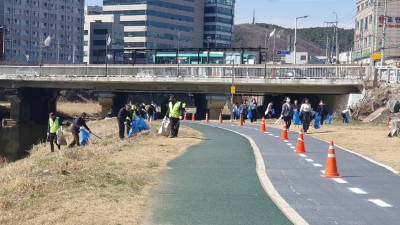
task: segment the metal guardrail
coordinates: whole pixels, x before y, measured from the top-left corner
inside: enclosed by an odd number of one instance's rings
[[[133,77],[137,78],[146,77],[177,77],[200,78],[244,78],[249,79],[253,78],[278,79],[346,79],[359,80],[365,77],[367,68],[359,65],[339,65],[335,66],[329,65],[308,65],[304,66],[270,65],[261,64],[253,65],[240,65],[226,64],[222,65],[218,64],[208,65],[192,65],[182,64],[178,65],[174,64],[158,65],[108,65],[107,70],[105,65],[75,65],[46,65],[41,67],[17,66],[0,66],[0,75],[15,76],[53,76],[76,77]]]
[[[377,68],[377,72],[378,76],[377,76],[378,81],[389,83],[400,83],[400,68],[396,68],[382,67],[381,68]]]

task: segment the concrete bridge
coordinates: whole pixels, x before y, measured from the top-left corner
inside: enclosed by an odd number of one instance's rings
[[[235,86],[235,95],[249,95],[306,94],[324,95],[324,99],[332,102],[339,97],[351,93],[359,93],[365,83],[373,80],[374,76],[369,67],[357,65],[304,65],[300,66],[286,65],[268,65],[264,64],[252,65],[215,64],[207,65],[165,64],[167,65],[47,65],[39,67],[15,66],[0,66],[0,89],[4,90],[11,104],[11,118],[17,120],[22,123],[33,120],[40,121],[47,121],[47,112],[56,110],[56,99],[60,90],[70,89],[93,90],[99,92],[99,102],[103,107],[103,116],[110,107],[116,109],[124,104],[125,99],[120,97],[127,92],[176,93],[190,93],[194,95],[197,112],[201,119],[209,111],[211,119],[217,116],[231,93],[231,86]]]

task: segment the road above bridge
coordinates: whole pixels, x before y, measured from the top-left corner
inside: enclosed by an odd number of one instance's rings
[[[264,65],[153,65],[138,65],[134,66],[118,65],[107,66],[107,70],[104,66],[87,66],[83,65],[71,66],[52,65],[39,67],[14,67],[10,66],[0,68],[0,88],[20,88],[24,87],[37,88],[87,89],[99,91],[115,91],[166,92],[213,93],[225,94],[230,92],[232,84],[236,87],[236,93],[240,94],[291,93],[345,94],[350,93],[359,93],[367,73],[366,67],[354,66],[326,66],[322,65],[289,67],[285,66],[268,67]]]

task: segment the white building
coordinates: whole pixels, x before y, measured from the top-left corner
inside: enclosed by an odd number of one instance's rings
[[[107,64],[119,64],[123,63],[124,33],[124,26],[120,23],[120,19],[119,15],[85,15],[84,34],[84,63],[89,64],[105,64],[107,59]],[[110,43],[107,45],[108,41]]]
[[[385,0],[359,0],[357,3],[357,10],[355,26],[354,50],[353,59],[355,63],[370,63],[372,54],[377,53],[378,56],[383,46],[383,36],[384,26],[386,26],[384,48],[384,56],[385,60],[394,59],[400,59],[400,1],[387,0],[386,25],[385,24]]]
[[[296,52],[296,64],[309,64],[320,63],[318,59],[315,55],[315,54],[308,52]],[[285,55],[285,63],[288,64],[293,64],[294,62],[294,54],[292,51],[289,55]]]
[[[83,59],[83,34],[84,12],[84,0],[65,0],[61,1],[49,0],[0,0],[0,25],[7,25],[7,33],[4,41],[5,47],[3,60],[9,63],[16,63],[21,64],[25,63],[37,65],[41,62],[44,64],[49,63],[82,63]],[[51,41],[48,46],[44,46],[43,42],[50,36]]]

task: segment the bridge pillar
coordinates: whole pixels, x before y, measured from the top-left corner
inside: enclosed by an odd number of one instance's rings
[[[196,119],[200,119],[201,120],[205,119],[205,114],[208,113],[208,103],[206,98],[206,94],[195,94],[193,95],[194,101],[194,103],[196,107]]]
[[[6,90],[6,96],[10,104],[10,119],[17,121],[19,123],[27,123],[32,121],[39,123],[47,123],[48,117],[49,112],[56,112],[56,99],[58,95],[57,91],[49,89],[25,88],[20,89],[10,89]]]
[[[115,95],[114,93],[104,92],[100,92],[98,97],[98,101],[101,106],[101,117],[103,118],[107,117],[107,113],[108,113],[111,108],[115,117],[116,115],[116,110],[118,109],[113,108],[115,99]]]
[[[214,95],[198,94],[194,94],[194,102],[196,106],[196,119],[204,120],[205,118],[205,114],[208,113],[209,119],[217,120],[220,114],[226,103],[226,96],[222,95]]]
[[[217,120],[219,118],[219,114],[221,113],[224,108],[225,104],[226,104],[227,100],[226,96],[220,95],[210,95],[212,96],[207,96],[209,113],[209,118]]]

